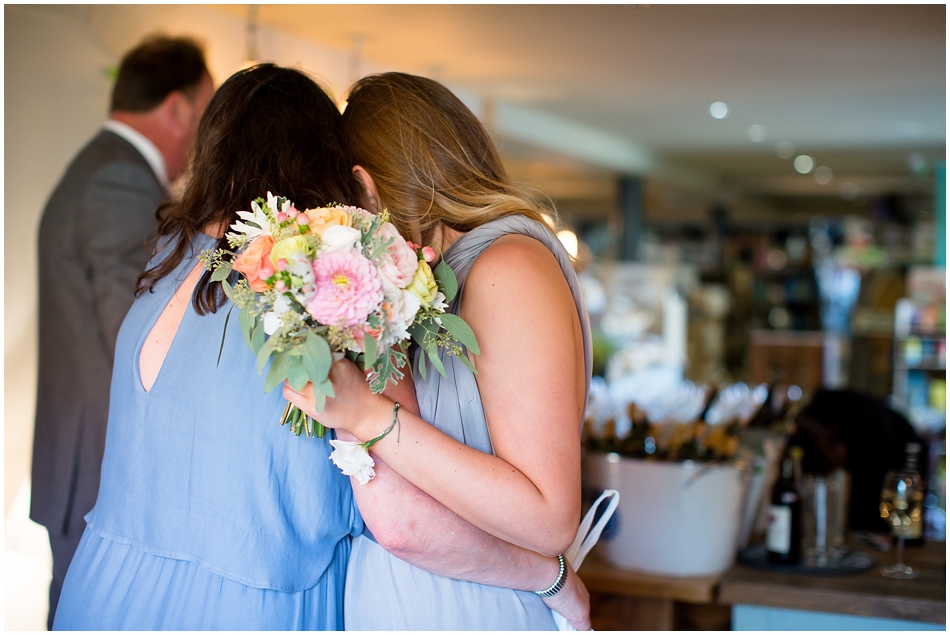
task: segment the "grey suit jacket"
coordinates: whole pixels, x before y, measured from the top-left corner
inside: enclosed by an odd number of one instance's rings
[[[74,159],[48,201],[41,220],[39,234],[39,374],[32,470],[32,495],[30,517],[54,534],[75,533],[85,527],[82,518],[93,506],[97,497],[106,430],[114,349],[119,328],[134,299],[135,282],[148,260],[147,242],[157,234],[156,210],[168,195],[143,157],[131,144],[112,132],[102,130]]]

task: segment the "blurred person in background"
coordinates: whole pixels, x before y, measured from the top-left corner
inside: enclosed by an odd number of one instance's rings
[[[31,519],[48,529],[53,557],[53,575],[50,589],[48,626],[52,625],[63,581],[85,526],[84,516],[93,507],[98,491],[108,412],[109,390],[118,329],[134,299],[136,282],[148,259],[147,241],[157,233],[156,209],[170,196],[169,186],[183,171],[203,112],[214,90],[201,47],[188,38],[148,37],[123,57],[113,89],[109,117],[101,130],[76,156],[46,203],[39,229],[39,377],[32,464]]]

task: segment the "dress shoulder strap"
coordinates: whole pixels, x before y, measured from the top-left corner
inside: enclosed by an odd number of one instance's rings
[[[588,380],[588,391],[592,367],[592,357],[591,336],[588,315],[582,298],[580,285],[570,256],[552,231],[540,223],[521,215],[510,215],[488,222],[462,235],[444,254],[445,261],[453,270],[458,280],[459,289],[448,310],[455,315],[459,313],[467,277],[475,261],[494,241],[503,236],[511,234],[521,234],[534,238],[546,246],[555,257],[570,287],[577,309],[584,341],[585,369]]]

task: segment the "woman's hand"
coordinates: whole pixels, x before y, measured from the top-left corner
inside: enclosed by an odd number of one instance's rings
[[[362,371],[351,361],[345,358],[333,363],[329,376],[336,396],[326,399],[322,412],[317,410],[312,383],[308,382],[299,392],[294,390],[285,382],[282,396],[304,412],[327,427],[348,432],[362,441],[372,438],[386,427],[391,416],[393,402],[382,395],[377,395],[372,393]]]
[[[579,631],[585,631],[591,629],[590,616],[590,599],[588,591],[572,567],[567,565],[567,579],[565,585],[561,591],[552,597],[542,599],[548,607],[565,617],[574,628]]]

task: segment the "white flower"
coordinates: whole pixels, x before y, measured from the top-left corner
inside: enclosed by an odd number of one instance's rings
[[[360,484],[364,485],[375,476],[374,468],[375,463],[362,443],[336,440],[330,440],[329,443],[334,447],[334,451],[329,455],[330,460],[341,469],[342,473],[347,476],[355,476]]]
[[[251,239],[263,234],[270,235],[270,222],[267,216],[256,201],[251,203],[252,212],[242,211],[237,212],[238,216],[246,221],[252,222],[258,226],[251,225],[238,221],[231,225],[230,228],[245,235]]]
[[[294,296],[301,305],[306,306],[316,293],[316,280],[311,261],[306,255],[298,253],[287,258],[287,270],[295,277],[300,278],[301,282],[299,286],[295,286],[291,290]]]
[[[436,293],[434,300],[430,304],[431,307],[443,313],[448,306],[445,302],[446,297],[441,291]]]
[[[410,335],[408,329],[412,324],[422,303],[417,296],[407,290],[401,290],[395,299],[390,302],[390,328],[383,339],[383,346],[390,346],[402,340],[409,339]]]
[[[276,218],[278,213],[282,212],[286,214],[291,206],[291,201],[285,200],[282,206],[278,208],[278,197],[267,191],[266,204],[273,214],[274,218]]]
[[[281,316],[286,312],[291,309],[291,305],[288,299],[283,294],[279,294],[275,300],[273,306],[273,310],[264,314],[263,319],[263,327],[266,334],[271,335],[279,329],[282,324]]]
[[[324,231],[322,237],[322,245],[320,253],[341,252],[351,252],[358,251],[362,235],[360,230],[350,227],[339,225],[330,225]]]

